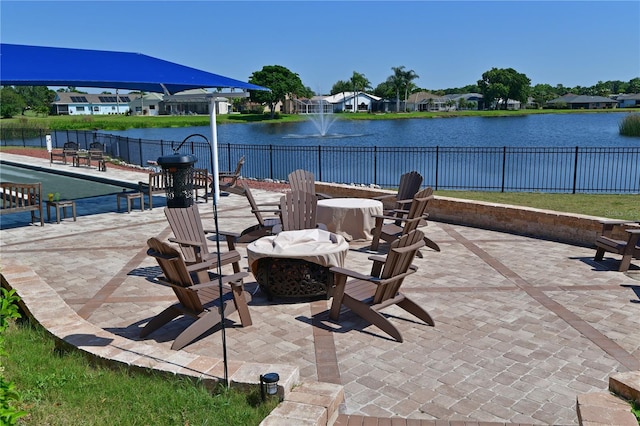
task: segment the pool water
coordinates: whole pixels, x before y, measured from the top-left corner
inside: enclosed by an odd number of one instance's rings
[[[28,169],[5,164],[0,165],[0,181],[5,182],[28,183],[33,183],[42,182],[42,188],[43,200],[46,200],[47,194],[51,193],[55,194],[59,194],[59,199],[64,200],[75,200],[89,197],[93,197],[114,194],[122,191],[122,187],[78,178]]]

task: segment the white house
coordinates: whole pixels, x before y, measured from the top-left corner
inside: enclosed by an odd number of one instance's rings
[[[369,112],[373,109],[371,107],[373,103],[381,100],[381,98],[364,92],[341,92],[334,95],[323,97],[323,101],[332,104],[334,112]]]
[[[72,92],[56,92],[56,96],[52,104],[53,113],[60,115],[95,115],[126,114],[129,110],[129,103],[134,99],[140,95],[136,94],[120,94],[116,95],[110,94],[88,94]]]
[[[170,115],[209,114],[210,96],[212,92],[208,92],[204,89],[194,89],[176,93],[173,95],[164,95],[163,99],[160,105],[160,113]],[[216,103],[216,114],[229,114],[232,108],[232,105],[227,98],[220,97]]]
[[[148,93],[131,101],[129,104],[129,109],[133,115],[156,116],[160,114],[160,104],[163,99],[163,95],[156,93]]]

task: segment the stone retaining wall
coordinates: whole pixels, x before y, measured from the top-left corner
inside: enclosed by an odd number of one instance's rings
[[[566,243],[575,245],[595,248],[594,242],[603,229],[600,221],[605,218],[509,205],[436,196],[427,208],[430,220],[523,235]],[[349,197],[368,198],[395,193],[396,192],[363,187],[316,182],[316,191],[336,197]],[[613,237],[627,240],[627,237],[623,231]]]

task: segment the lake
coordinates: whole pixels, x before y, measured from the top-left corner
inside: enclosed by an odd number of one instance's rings
[[[619,125],[628,112],[608,113],[556,114],[537,114],[509,117],[467,117],[420,119],[362,120],[341,120],[339,114],[328,131],[329,137],[320,137],[312,121],[293,123],[261,123],[227,124],[217,126],[219,143],[243,144],[316,146],[389,147],[431,147],[435,146],[452,147],[633,147],[640,146],[640,138],[627,137],[619,135]],[[107,131],[103,132],[134,138],[181,141],[191,134],[200,133],[210,138],[210,128],[206,127],[133,129],[122,131]]]

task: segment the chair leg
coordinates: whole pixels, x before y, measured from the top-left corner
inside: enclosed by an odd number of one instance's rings
[[[247,300],[242,285],[232,286],[233,298],[235,307],[238,312],[242,326],[245,327],[252,325],[252,321],[249,309],[247,304]]]
[[[218,311],[209,311],[200,317],[192,324],[183,331],[174,341],[171,347],[174,350],[179,350],[189,344],[216,325],[221,322],[221,317]]]
[[[387,318],[377,311],[371,308],[370,306],[352,298],[347,295],[345,295],[343,302],[348,308],[366,321],[377,327],[400,343],[403,342],[402,336],[397,328],[391,324]]]
[[[140,337],[144,338],[154,331],[171,321],[183,313],[178,309],[174,305],[166,309],[152,319],[144,326],[140,332]]]
[[[405,299],[397,303],[398,306],[420,319],[426,323],[431,326],[435,325],[433,320],[431,316],[423,308],[418,305],[412,300],[405,297]]]
[[[604,255],[605,251],[604,249],[599,247],[600,248],[597,248],[596,254],[594,258],[595,261],[599,261],[603,260]]]
[[[424,239],[426,246],[438,252],[442,251],[441,250],[437,243],[426,237],[424,237]]]
[[[620,263],[618,271],[621,272],[625,272],[629,269],[632,258],[632,254],[626,254],[624,255],[623,255]]]

